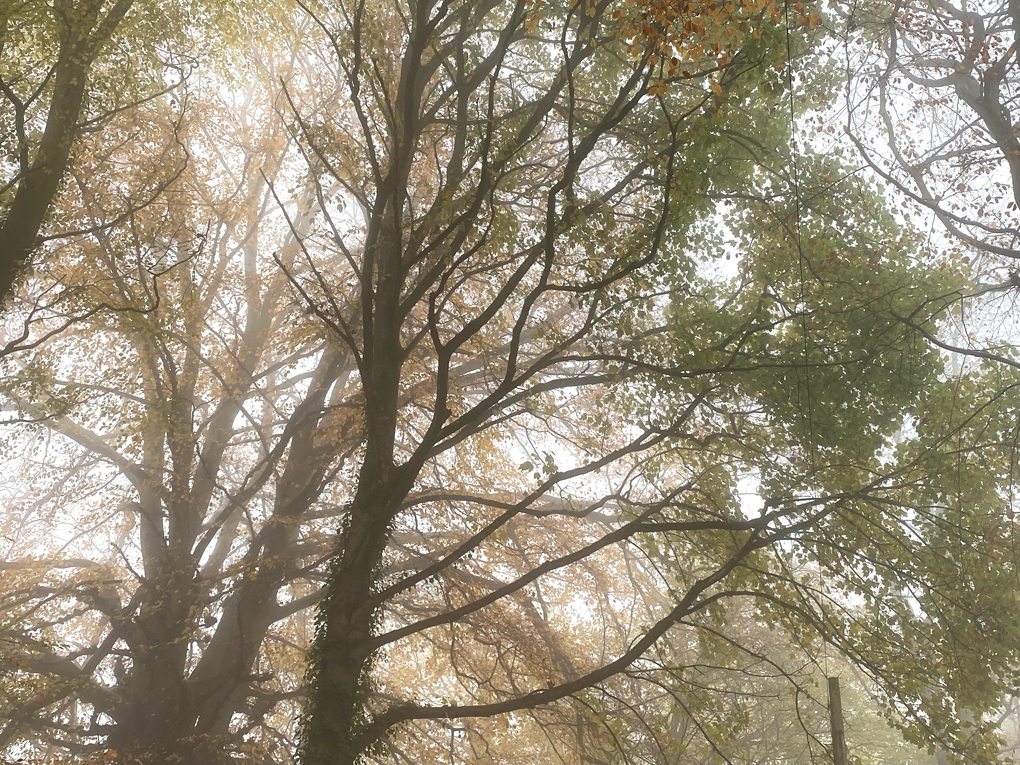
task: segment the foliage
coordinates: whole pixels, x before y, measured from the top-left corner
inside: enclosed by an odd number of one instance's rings
[[[873,701],[910,741],[984,763],[996,757],[995,712],[1019,683],[1016,572],[1009,488],[1015,461],[1014,370],[1000,354],[983,367],[947,367],[943,329],[972,285],[960,256],[928,256],[923,238],[889,210],[888,197],[844,157],[812,148],[796,128],[831,104],[838,72],[814,56],[828,43],[820,8],[766,3],[596,3],[366,0],[227,13],[217,4],[182,11],[174,30],[214,25],[207,39],[238,39],[223,55],[196,55],[188,86],[102,121],[102,129],[79,133],[68,189],[54,197],[52,219],[75,233],[50,249],[4,316],[13,335],[33,320],[41,342],[7,352],[3,364],[5,511],[2,519],[3,745],[11,755],[54,761],[231,762],[796,762],[827,760],[822,674],[838,670],[848,686],[852,754],[864,761],[925,761],[878,718]],[[121,30],[127,49],[100,60],[90,98],[133,104],[163,77],[152,51],[166,30],[140,17]],[[122,89],[109,86],[136,53],[151,64]],[[59,311],[34,312],[59,287]]]

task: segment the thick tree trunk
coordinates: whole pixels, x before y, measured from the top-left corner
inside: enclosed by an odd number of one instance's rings
[[[15,282],[27,268],[41,230],[55,198],[67,167],[87,89],[90,68],[97,53],[116,31],[135,0],[118,0],[104,17],[99,19],[102,2],[54,3],[54,12],[61,26],[59,51],[54,69],[53,89],[43,135],[30,165],[21,169],[23,173],[6,216],[0,222],[0,308],[12,293]]]
[[[108,742],[111,748],[147,763],[177,762],[198,765],[224,765],[238,761],[230,754],[237,736],[231,736],[230,725],[235,713],[244,709],[250,690],[252,668],[275,615],[277,592],[286,578],[284,571],[297,535],[298,521],[317,497],[332,457],[315,445],[326,396],[348,359],[328,351],[321,359],[307,397],[292,417],[293,434],[286,467],[278,482],[273,515],[253,539],[245,562],[245,572],[224,604],[215,633],[195,667],[188,666],[188,648],[195,636],[195,621],[203,610],[208,584],[201,575],[200,554],[195,552],[200,528],[187,520],[209,505],[206,491],[189,492],[186,479],[177,488],[177,494],[190,494],[189,500],[171,503],[171,516],[180,517],[178,539],[164,557],[151,551],[152,571],[132,634],[132,655],[137,657],[127,678],[121,683],[123,702],[110,712],[118,724]],[[155,432],[151,440],[150,469],[157,470],[162,434]],[[217,446],[206,453],[205,467],[218,466],[223,450]],[[222,410],[230,420],[236,411],[228,406]],[[160,499],[150,498],[157,508]]]
[[[15,281],[22,273],[37,242],[37,238],[55,197],[67,165],[86,88],[87,70],[82,53],[74,46],[68,46],[69,50],[63,52],[57,66],[53,95],[44,133],[35,158],[25,176],[20,182],[6,217],[0,225],[0,305],[11,294]]]
[[[389,540],[392,522],[415,479],[409,465],[395,466],[394,455],[399,390],[403,353],[400,341],[399,299],[401,282],[399,229],[395,215],[368,234],[378,257],[378,288],[363,296],[363,310],[366,317],[366,344],[362,372],[365,378],[366,452],[358,477],[358,487],[330,567],[329,578],[319,612],[314,646],[309,655],[308,697],[300,753],[302,765],[353,764],[363,751],[362,731],[365,721],[364,703],[369,690],[367,672],[371,662],[370,640],[378,609],[373,600],[373,587]]]
[[[167,761],[167,757],[180,756],[188,747],[189,716],[185,675],[190,629],[195,596],[193,584],[185,568],[177,567],[173,571],[150,585],[158,589],[143,607],[136,636],[146,643],[132,646],[133,665],[121,691],[121,701],[112,714],[118,723],[108,743],[111,748],[135,757],[145,763]]]
[[[389,523],[393,515],[392,507],[402,493],[388,470],[364,476],[350,511],[350,520],[343,534],[332,566],[329,588],[320,608],[314,655],[309,658],[315,672],[309,679],[309,697],[305,713],[306,725],[300,753],[303,765],[335,765],[355,762],[363,750],[364,701],[369,690],[367,674],[371,661],[370,640],[377,610],[372,601],[372,588],[389,536]]]

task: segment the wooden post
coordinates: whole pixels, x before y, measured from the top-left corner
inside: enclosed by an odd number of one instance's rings
[[[833,765],[848,765],[848,757],[845,739],[844,723],[842,714],[839,678],[830,676],[828,683],[829,706],[831,730]]]

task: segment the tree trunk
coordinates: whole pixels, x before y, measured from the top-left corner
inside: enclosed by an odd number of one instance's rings
[[[392,471],[383,470],[374,475],[364,475],[351,508],[349,522],[342,535],[330,574],[330,583],[319,612],[315,647],[310,659],[313,674],[309,678],[309,697],[305,712],[306,726],[301,747],[301,762],[305,765],[332,765],[355,762],[364,749],[362,730],[365,722],[363,705],[369,689],[367,674],[371,661],[369,645],[377,608],[372,602],[372,586],[388,540],[393,503],[398,505],[403,493],[394,487]]]
[[[0,307],[11,294],[15,281],[25,270],[66,170],[86,93],[90,68],[97,53],[116,31],[135,0],[118,0],[100,20],[101,2],[55,3],[53,9],[60,25],[60,46],[54,70],[53,89],[44,131],[34,158],[29,166],[22,166],[16,192],[5,217],[0,222]],[[4,17],[4,29],[9,21]]]
[[[190,725],[185,678],[187,654],[195,594],[193,584],[183,567],[175,566],[168,576],[162,577],[150,585],[157,589],[142,607],[142,613],[137,622],[137,635],[146,644],[132,646],[133,665],[121,691],[121,701],[113,712],[117,725],[109,740],[109,748],[137,757],[143,762],[165,762],[168,758],[187,750]]]
[[[24,178],[20,182],[6,217],[0,226],[0,304],[11,294],[16,279],[21,275],[36,244],[38,235],[64,175],[86,89],[87,69],[76,46],[68,45],[58,61],[53,94],[44,133],[35,158]]]

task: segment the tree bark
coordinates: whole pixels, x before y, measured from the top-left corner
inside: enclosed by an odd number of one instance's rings
[[[53,98],[51,102],[45,131],[34,161],[19,185],[6,217],[0,228],[0,301],[4,301],[12,293],[15,281],[24,271],[37,242],[37,238],[55,197],[67,165],[86,88],[87,68],[78,58],[79,54],[73,50],[63,53],[58,64]]]
[[[62,2],[55,3],[54,12],[60,15],[60,47],[54,71],[54,84],[44,131],[34,158],[29,167],[23,168],[12,203],[0,225],[0,307],[10,297],[17,279],[27,270],[41,230],[58,191],[67,167],[88,85],[89,70],[96,54],[114,33],[135,0],[119,0],[100,22],[99,17],[101,2],[86,0],[76,5]]]
[[[187,569],[175,565],[168,575],[153,585],[154,590],[137,621],[138,631],[146,644],[132,646],[133,666],[121,692],[121,701],[115,713],[117,725],[109,741],[110,748],[135,756],[145,762],[163,762],[187,748],[187,719],[189,715],[185,675],[194,593],[193,583],[186,575]]]
[[[319,611],[314,647],[309,655],[308,698],[300,755],[303,765],[354,763],[363,751],[362,734],[366,722],[364,704],[369,688],[367,675],[374,647],[370,644],[378,606],[373,600],[373,588],[391,532],[391,524],[410,490],[417,473],[410,465],[396,466],[394,459],[399,393],[404,352],[400,340],[401,323],[400,296],[403,283],[400,218],[413,143],[410,138],[418,103],[413,102],[404,109],[404,148],[394,152],[395,159],[384,184],[380,185],[380,200],[366,239],[361,305],[365,321],[361,373],[365,381],[366,448],[354,498],[331,563],[328,582]]]
[[[361,734],[365,723],[363,705],[368,689],[367,671],[370,665],[372,631],[376,609],[371,605],[372,585],[388,539],[389,523],[384,508],[392,502],[394,494],[389,476],[384,472],[374,476],[365,475],[351,509],[350,521],[341,541],[341,549],[331,568],[331,584],[320,609],[315,651],[311,661],[316,670],[309,686],[309,700],[305,712],[307,724],[302,745],[301,761],[307,765],[354,763],[362,752]]]

